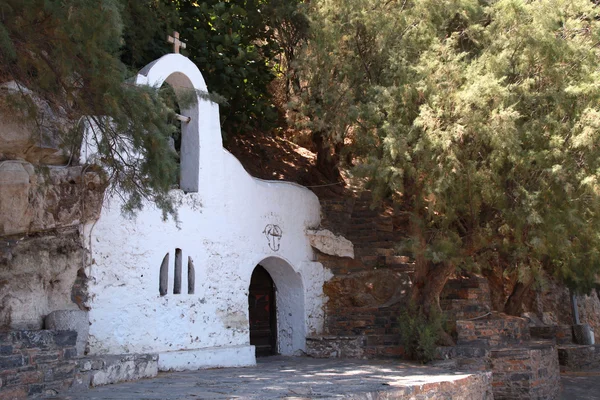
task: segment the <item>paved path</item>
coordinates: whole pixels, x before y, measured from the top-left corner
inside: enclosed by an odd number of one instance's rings
[[[561,400],[600,400],[600,371],[587,371],[585,372],[579,372],[561,373],[561,382],[563,387],[561,396]]]
[[[397,361],[376,361],[270,357],[265,359],[260,359],[257,367],[219,369],[185,372],[161,373],[157,378],[100,387],[78,394],[56,396],[51,399],[84,399],[95,400],[118,399],[250,399],[334,399],[345,398],[360,399],[393,398],[398,394],[413,393],[416,387],[426,391],[435,390],[436,382],[449,381],[460,386],[467,379],[473,379],[469,374],[452,372],[430,367],[401,363]]]

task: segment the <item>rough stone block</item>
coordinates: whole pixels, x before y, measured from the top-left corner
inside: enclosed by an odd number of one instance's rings
[[[68,331],[72,331],[76,332],[76,341],[74,344],[77,350],[77,355],[83,357],[89,334],[89,320],[87,311],[75,310],[60,310],[51,312],[46,318],[45,323],[46,329],[60,331],[55,340],[66,340],[60,343],[67,345],[67,341],[72,340],[71,337],[67,338],[66,335],[71,335],[62,332]]]
[[[345,257],[354,258],[354,247],[352,242],[341,236],[336,235],[331,231],[324,229],[318,230],[310,230],[306,232],[311,246],[326,254],[341,257]]]
[[[103,368],[93,371],[91,377],[91,386],[100,386],[119,382],[135,380],[154,377],[158,374],[158,358],[152,355],[128,355],[124,356],[109,356],[103,357]]]
[[[600,368],[600,345],[591,345],[587,346],[581,345],[566,345],[558,347],[558,354],[560,366],[562,371],[580,371],[591,370]]]
[[[582,345],[594,345],[595,340],[594,331],[592,327],[588,324],[573,325],[573,330],[574,338],[576,343]]]
[[[0,357],[0,370],[10,369],[19,367],[23,366],[27,364],[27,359],[22,356],[23,355],[19,354],[15,355],[2,357]]]

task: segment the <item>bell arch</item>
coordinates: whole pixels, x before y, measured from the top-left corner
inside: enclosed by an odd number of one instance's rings
[[[187,192],[199,192],[202,154],[214,154],[222,149],[222,144],[218,106],[212,102],[203,98],[200,93],[208,93],[206,84],[200,70],[187,58],[179,54],[168,54],[143,68],[136,77],[136,84],[160,87],[165,83],[172,85],[181,109],[181,115],[190,119],[187,121],[183,121],[181,126],[180,183],[180,188]]]

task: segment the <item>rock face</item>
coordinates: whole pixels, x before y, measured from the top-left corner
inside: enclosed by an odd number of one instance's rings
[[[76,226],[81,222],[98,219],[103,197],[103,185],[98,174],[91,172],[84,172],[82,167],[57,168],[49,167],[35,170],[32,164],[23,161],[12,160],[0,162],[0,236],[37,232],[57,228]]]
[[[0,115],[0,160],[23,160],[34,164],[55,165],[64,165],[69,161],[69,155],[64,150],[64,136],[62,132],[71,129],[73,124],[57,111],[52,109],[47,102],[36,96],[25,88],[20,89],[29,95],[30,100],[37,106],[37,117],[35,122],[26,120],[19,114],[10,115],[4,114]],[[2,84],[4,89],[13,90],[18,90],[18,86],[13,82]]]
[[[593,329],[596,343],[600,343],[600,300],[597,291],[593,290],[589,295],[579,296],[578,299],[578,305],[581,323],[589,324]]]
[[[22,238],[0,239],[0,329],[42,329],[44,317],[50,312],[55,310],[80,309],[72,298],[74,284],[78,276],[78,271],[86,260],[85,253],[81,244],[81,238],[77,229],[52,232],[42,235]]]
[[[354,258],[354,248],[353,243],[342,236],[336,235],[332,232],[326,229],[322,229],[318,230],[310,230],[306,232],[309,239],[311,246],[320,251],[326,254],[341,257],[345,257]]]

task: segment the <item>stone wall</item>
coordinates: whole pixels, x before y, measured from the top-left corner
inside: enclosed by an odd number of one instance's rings
[[[530,326],[529,329],[532,338],[536,339],[551,340],[555,340],[557,344],[569,344],[573,343],[572,326],[568,325],[554,325],[550,326]]]
[[[557,399],[560,392],[560,377],[556,347],[547,345],[513,348],[495,349],[491,350],[491,360],[493,372],[493,382],[494,396],[495,400],[510,399]]]
[[[362,348],[361,357],[397,357],[403,355],[403,348],[399,342],[400,312],[404,309],[411,290],[414,266],[407,257],[398,255],[396,247],[402,235],[403,222],[395,219],[392,210],[385,207],[371,208],[372,199],[369,193],[363,193],[359,198],[349,197],[342,199],[321,199],[322,215],[321,226],[344,236],[354,244],[355,259],[329,256],[321,253],[317,253],[317,258],[334,276],[324,284],[324,293],[327,297],[324,335],[330,337],[325,342],[334,349],[324,350],[324,354],[334,353],[339,354],[347,353],[334,350],[345,346],[345,337],[359,337]],[[340,342],[334,345],[331,337],[340,337]]]
[[[70,388],[77,371],[77,364],[73,359],[77,353],[75,347],[77,333],[70,331],[13,331],[0,334],[0,399],[16,399],[56,394]]]
[[[458,338],[457,345],[464,345],[502,346],[507,345],[522,344],[530,339],[528,323],[524,318],[512,317],[504,314],[500,314],[485,318],[469,321],[456,321]]]
[[[558,353],[561,370],[566,371],[575,371],[596,370],[600,368],[600,345],[564,345],[558,347]]]

